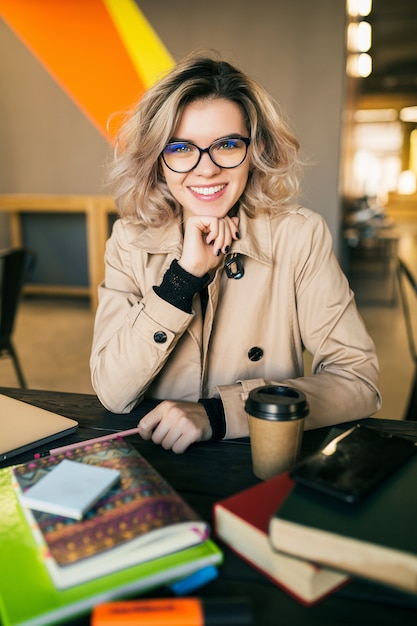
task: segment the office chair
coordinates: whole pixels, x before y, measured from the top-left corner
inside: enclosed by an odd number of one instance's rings
[[[412,293],[415,298],[417,304],[417,281],[406,264],[402,259],[397,258],[397,272],[400,294],[405,321],[410,353],[414,363],[414,375],[410,394],[406,411],[404,417],[405,420],[417,421],[417,362],[416,341],[414,336],[413,325],[412,321],[413,317],[410,312],[409,294]]]
[[[21,388],[26,388],[26,384],[17,354],[12,343],[12,335],[20,297],[23,285],[29,273],[33,268],[35,263],[36,257],[34,252],[26,247],[0,250],[1,283],[0,286],[0,356],[6,355],[12,358],[16,374]]]

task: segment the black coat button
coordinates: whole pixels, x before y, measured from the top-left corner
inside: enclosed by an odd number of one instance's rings
[[[167,340],[167,336],[165,332],[163,331],[157,331],[156,333],[155,331],[153,338],[156,343],[162,344],[166,342]]]
[[[248,352],[248,356],[249,360],[254,361],[258,361],[262,358],[264,353],[262,348],[256,346],[251,348]]]

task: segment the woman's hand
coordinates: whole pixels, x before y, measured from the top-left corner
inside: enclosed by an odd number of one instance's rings
[[[238,230],[239,217],[227,217],[221,218],[206,216],[190,216],[187,220],[184,226],[184,239],[182,255],[178,262],[183,269],[195,276],[201,277],[219,265],[221,254],[227,254],[233,241],[239,239]]]
[[[154,443],[159,444],[167,450],[171,449],[175,453],[182,453],[194,442],[210,440],[212,431],[207,414],[203,406],[198,403],[175,401],[164,401],[143,417],[138,424],[139,435],[146,440],[152,439]]]

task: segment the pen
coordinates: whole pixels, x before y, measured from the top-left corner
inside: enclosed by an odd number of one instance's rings
[[[181,626],[234,626],[238,624],[242,626],[253,624],[253,617],[251,603],[247,598],[238,597],[234,598],[198,598],[188,597],[170,599],[166,598],[119,601],[100,604],[93,609],[91,620],[91,626],[140,626]]]
[[[138,434],[138,430],[137,427],[130,429],[113,433],[99,437],[68,445],[48,450],[45,450],[35,454],[33,458],[38,459],[47,456],[62,453],[74,449],[81,446],[93,444],[99,442],[115,439],[132,435]]]

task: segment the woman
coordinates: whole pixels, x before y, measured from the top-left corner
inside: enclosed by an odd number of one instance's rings
[[[91,360],[92,382],[99,399],[113,413],[127,413],[145,397],[166,400],[141,419],[138,427],[140,435],[180,454],[193,442],[249,435],[244,403],[249,390],[270,381],[295,386],[306,394],[311,412],[305,424],[309,428],[366,417],[379,409],[378,368],[374,346],[357,311],[348,283],[333,255],[331,237],[321,216],[293,202],[299,183],[298,143],[285,125],[273,101],[262,88],[230,64],[211,57],[190,56],[144,95],[120,132],[111,175],[120,214],[106,247],[106,278],[100,287]],[[313,356],[312,375],[304,378],[303,353],[306,348]]]

